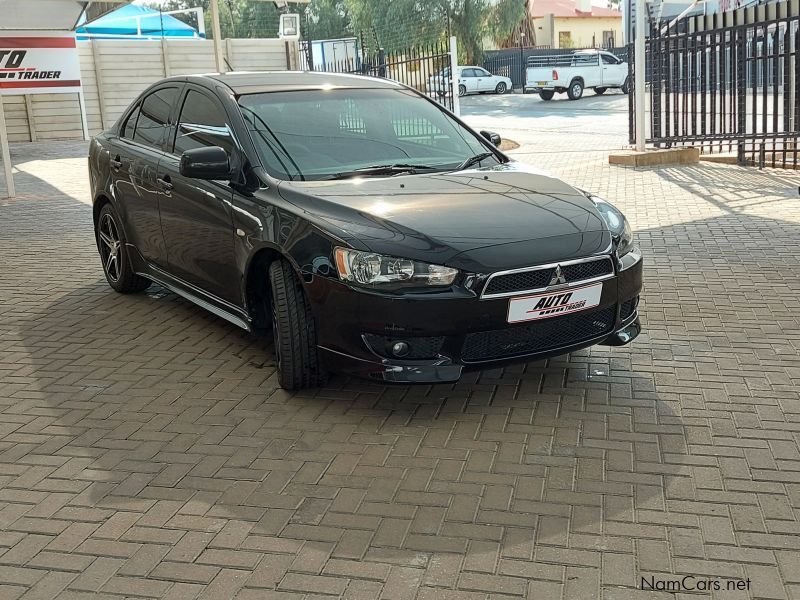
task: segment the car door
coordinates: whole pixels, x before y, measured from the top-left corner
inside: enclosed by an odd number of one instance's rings
[[[475,70],[478,77],[478,91],[494,91],[496,84],[494,76],[486,70],[480,68],[476,68]]]
[[[143,98],[128,115],[117,138],[111,144],[110,163],[117,195],[117,203],[123,222],[128,240],[149,263],[162,267],[166,266],[167,253],[160,222],[157,176],[158,164],[164,154],[162,144],[166,136],[172,107],[180,92],[180,87],[175,85],[157,88]]]
[[[478,78],[476,72],[474,68],[466,68],[461,71],[460,81],[465,85],[467,93],[474,93],[479,91],[478,86]]]
[[[181,175],[179,166],[182,153],[193,148],[219,146],[231,153],[234,147],[233,139],[222,104],[212,93],[199,87],[188,85],[181,100],[173,138],[168,145],[168,150],[159,166],[159,178],[161,182],[161,222],[166,242],[170,272],[185,282],[235,306],[241,306],[237,271],[235,264],[231,201],[233,192],[228,182],[199,180]]]
[[[605,86],[620,86],[624,83],[625,79],[628,75],[628,71],[627,64],[618,59],[616,56],[606,53],[601,53],[603,84]]]

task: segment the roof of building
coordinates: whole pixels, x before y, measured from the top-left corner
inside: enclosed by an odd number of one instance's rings
[[[577,10],[575,0],[533,0],[531,10],[531,16],[534,18],[540,18],[551,13],[556,17],[575,17],[580,18],[615,17],[622,18],[622,13],[616,10],[604,7],[592,6],[591,12],[584,12]]]

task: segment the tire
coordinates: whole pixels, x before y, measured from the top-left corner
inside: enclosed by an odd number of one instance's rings
[[[461,84],[458,87],[458,93],[459,97],[462,97],[466,95],[466,89],[465,85]]]
[[[595,87],[594,90],[595,94],[599,95],[603,95],[607,90],[609,88],[603,87]]]
[[[495,93],[499,95],[505,94],[507,90],[507,86],[506,86],[505,82],[502,82],[498,83],[495,89]]]
[[[575,80],[570,83],[568,90],[567,88],[567,93],[570,100],[577,100],[581,98],[583,94],[584,88],[583,82],[580,80]]]
[[[284,260],[277,260],[270,264],[269,271],[272,323],[276,367],[279,383],[285,390],[297,390],[316,387],[325,383],[327,376],[320,368],[316,343],[316,330],[309,303],[301,284],[290,264]]]
[[[107,203],[101,209],[95,229],[96,241],[106,279],[112,289],[119,293],[128,294],[142,291],[151,285],[151,281],[136,274],[133,270],[125,237],[120,220],[111,204]]]
[[[630,89],[629,78],[626,78],[621,88],[622,93],[627,95],[628,93],[629,95]]]
[[[439,97],[444,97],[446,96],[446,92],[442,90],[439,90],[436,92]]]
[[[542,90],[539,94],[541,99],[545,101],[549,101],[553,99],[555,91],[551,90]]]

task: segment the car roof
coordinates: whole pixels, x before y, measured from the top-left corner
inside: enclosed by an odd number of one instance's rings
[[[290,91],[341,88],[400,89],[404,86],[392,81],[378,78],[352,74],[292,71],[242,72],[213,73],[172,78],[201,83],[218,82],[228,87],[237,95],[265,92]]]

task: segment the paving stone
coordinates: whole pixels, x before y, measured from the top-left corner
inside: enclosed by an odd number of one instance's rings
[[[662,594],[639,590],[638,578],[646,568],[662,576],[751,577],[754,598],[798,598],[797,535],[800,531],[800,479],[798,313],[800,210],[797,173],[717,165],[632,169],[608,166],[606,151],[626,143],[625,97],[614,95],[541,110],[535,97],[464,98],[467,121],[520,142],[513,154],[614,202],[627,215],[646,258],[641,337],[625,348],[596,347],[528,364],[467,374],[458,385],[384,386],[336,375],[325,389],[295,395],[276,389],[270,341],[243,332],[155,285],[142,294],[117,295],[106,286],[96,255],[83,142],[47,142],[14,146],[20,197],[0,202],[0,559],[0,596],[196,598],[521,598],[660,598]],[[513,118],[487,112],[498,100],[517,108]]]

